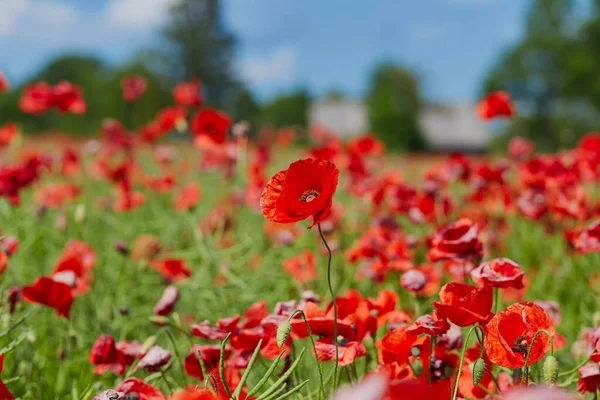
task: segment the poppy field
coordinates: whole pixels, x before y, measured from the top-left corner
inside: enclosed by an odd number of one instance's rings
[[[65,136],[27,137],[10,121],[0,126],[0,289],[0,399],[146,400],[405,399],[559,399],[598,398],[600,391],[600,310],[598,306],[600,234],[600,134],[590,132],[575,147],[552,154],[538,154],[533,143],[516,137],[502,155],[474,156],[455,154],[430,157],[390,154],[382,142],[369,133],[344,141],[324,127],[312,126],[307,133],[310,144],[298,144],[296,130],[257,129],[203,103],[199,81],[181,82],[173,90],[173,105],[157,112],[155,119],[130,130],[122,122],[107,118],[92,139],[76,140]],[[76,84],[40,82],[25,88],[18,105],[24,113],[85,114],[87,95]],[[482,99],[476,110],[483,120],[512,117],[517,110],[507,93],[495,92]],[[131,76],[122,81],[123,101],[133,109],[145,90],[144,78]],[[0,94],[11,86],[0,73]]]

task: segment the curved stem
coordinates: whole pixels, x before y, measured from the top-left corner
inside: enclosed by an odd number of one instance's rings
[[[326,248],[328,252],[328,260],[327,279],[329,291],[332,298],[334,313],[334,330],[335,352],[335,360],[333,380],[333,385],[334,391],[337,386],[337,373],[339,361],[339,348],[337,335],[338,329],[338,320],[337,322],[338,310],[334,290],[332,285],[331,276],[331,269],[332,253],[330,248],[323,234],[320,223],[318,223],[318,230],[322,241]]]
[[[578,370],[590,361],[590,358],[588,357],[575,367],[573,369],[562,372],[559,373],[559,376],[562,377],[570,375],[574,373],[578,372]]]
[[[320,398],[324,400],[325,398],[324,382],[323,373],[323,368],[322,364],[319,359],[314,338],[310,329],[310,327],[305,314],[303,310],[297,310],[292,313],[288,319],[289,322],[296,314],[300,314],[304,320],[308,335],[310,339],[313,348],[314,354],[315,359],[317,364],[320,384]]]
[[[549,332],[543,329],[539,329],[534,335],[527,354],[524,367],[523,368],[523,372],[521,380],[522,383],[528,384],[528,375],[529,361],[533,346],[537,337],[540,333],[544,333],[549,339],[551,344],[551,355],[553,355],[554,350],[553,339]]]
[[[482,329],[478,325],[474,325],[468,332],[463,344],[463,348],[462,349],[456,378],[455,385],[453,393],[452,400],[456,400],[457,396],[460,378],[464,361],[464,359],[469,340],[471,335],[475,329]]]

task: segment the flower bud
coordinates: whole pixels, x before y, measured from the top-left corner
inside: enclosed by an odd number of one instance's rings
[[[553,355],[548,355],[543,365],[543,374],[544,382],[549,385],[555,384],[558,380],[559,368],[559,364],[557,359]]]
[[[278,327],[276,335],[276,340],[279,347],[282,347],[285,343],[289,336],[291,332],[291,324],[288,320],[283,321]]]
[[[474,364],[473,367],[473,384],[474,386],[478,386],[482,379],[486,371],[487,367],[485,362],[482,358],[478,358]]]

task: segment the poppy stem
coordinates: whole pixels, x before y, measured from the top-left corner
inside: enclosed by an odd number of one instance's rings
[[[333,379],[333,389],[337,388],[337,373],[339,362],[339,348],[337,335],[338,329],[338,320],[337,322],[338,311],[335,294],[332,284],[331,277],[331,269],[332,253],[330,248],[323,234],[320,223],[318,223],[318,230],[322,241],[326,248],[328,252],[328,260],[327,279],[329,291],[332,298],[334,314],[334,324],[333,328],[334,330],[335,352],[335,361]]]
[[[306,315],[303,310],[297,310],[292,313],[288,319],[290,322],[296,314],[300,314],[305,324],[307,330],[308,336],[310,339],[314,354],[315,360],[317,364],[319,377],[320,387],[320,391],[319,398],[323,400],[326,398],[325,394],[323,372],[323,367],[321,362],[319,359],[314,338],[311,331]],[[337,338],[336,343],[337,345]]]
[[[455,385],[453,393],[452,400],[456,400],[458,392],[459,383],[463,365],[465,355],[469,340],[474,330],[481,329],[478,325],[473,325],[468,332],[463,344],[456,378]]]
[[[553,339],[551,334],[547,331],[543,329],[539,329],[534,335],[527,354],[524,367],[523,366],[523,370],[521,382],[528,386],[528,379],[529,375],[528,371],[529,367],[529,361],[530,357],[535,341],[540,333],[543,333],[549,338],[551,346],[551,350],[550,354],[553,355],[554,349]]]
[[[500,288],[496,287],[494,289],[494,313],[496,313],[499,307],[498,300],[499,302],[499,289]]]
[[[166,384],[169,390],[171,395],[174,393],[174,390],[171,384],[168,380],[162,368],[160,370],[160,374],[162,378]]]

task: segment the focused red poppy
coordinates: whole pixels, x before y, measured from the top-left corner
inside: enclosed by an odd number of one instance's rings
[[[585,393],[587,392],[595,394],[600,386],[600,365],[596,363],[592,364],[587,364],[582,367],[578,370],[580,377],[579,381],[577,386],[580,393]]]
[[[126,102],[132,102],[137,100],[142,97],[145,92],[147,88],[147,84],[145,78],[141,76],[125,76],[121,81],[121,85],[123,93],[123,97]]]
[[[202,101],[200,90],[201,83],[198,79],[194,79],[189,82],[181,82],[177,84],[173,90],[173,96],[175,101],[178,105],[185,106],[197,106],[201,105]]]
[[[515,112],[509,93],[500,91],[498,92],[494,92],[485,97],[477,106],[477,110],[480,118],[487,121],[499,117],[505,117],[510,118],[514,116]]]
[[[332,204],[332,199],[337,187],[339,171],[333,163],[324,160],[306,159],[293,162],[288,169],[278,172],[267,184],[262,194],[260,203],[264,217],[271,221],[281,223],[290,223],[299,221],[312,216],[314,221],[311,227],[325,219],[329,214]]]
[[[224,144],[227,138],[227,134],[232,122],[229,116],[216,110],[210,109],[204,109],[192,116],[190,129],[194,136],[197,144],[205,139],[210,139],[207,141],[217,144]]]
[[[386,364],[396,362],[400,364],[406,364],[408,361],[408,357],[412,354],[411,350],[413,345],[418,338],[418,335],[408,332],[409,326],[405,325],[388,332],[380,341],[376,342],[376,347],[379,351],[379,359],[381,363]]]
[[[150,266],[162,274],[165,278],[174,283],[182,281],[187,279],[191,276],[191,272],[189,268],[185,265],[185,261],[182,259],[164,259],[162,260],[156,260],[150,262]]]
[[[117,375],[123,375],[125,372],[127,367],[133,363],[135,357],[127,354],[119,350],[112,336],[108,335],[101,335],[96,341],[90,350],[89,359],[90,364],[94,365],[94,373],[97,375],[101,375],[108,371],[110,371]]]
[[[487,284],[479,288],[467,284],[451,282],[443,286],[440,291],[439,296],[441,302],[433,302],[432,304],[437,310],[440,317],[446,318],[456,325],[463,327],[469,326],[478,323],[483,323],[491,318],[491,311],[493,304],[493,288]]]
[[[511,287],[517,289],[523,289],[523,279],[525,275],[520,265],[507,258],[499,258],[488,261],[482,264],[471,272],[471,276],[476,283],[481,284],[485,284],[500,288],[506,288]]]
[[[10,88],[10,84],[8,80],[2,71],[0,69],[0,93],[2,93],[8,91]]]
[[[490,361],[500,366],[510,368],[521,368],[525,366],[525,359],[529,354],[529,366],[543,358],[550,349],[550,339],[544,334],[538,334],[530,353],[529,351],[533,337],[538,330],[542,329],[548,331],[552,337],[555,333],[554,325],[550,317],[544,309],[532,302],[514,303],[493,317],[486,326],[486,335],[484,345],[486,353]]]
[[[59,316],[63,316],[69,319],[70,310],[74,300],[72,294],[71,287],[64,283],[55,281],[48,277],[43,276],[37,279],[33,285],[23,287],[22,291],[23,297],[27,302],[42,304],[54,308]]]
[[[430,248],[427,254],[428,259],[432,262],[451,259],[466,259],[470,260],[478,258],[482,255],[483,247],[478,237],[479,232],[477,225],[473,223],[470,219],[463,218],[435,232],[429,243]]]

